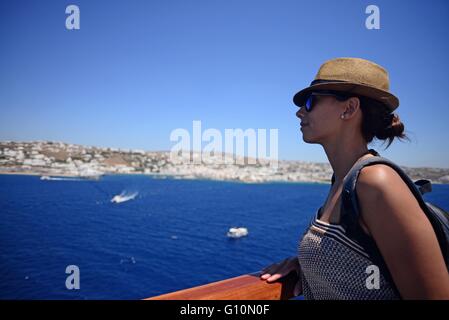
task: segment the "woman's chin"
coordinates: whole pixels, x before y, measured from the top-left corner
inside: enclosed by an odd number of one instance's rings
[[[301,131],[303,141],[307,143],[314,143],[314,142],[311,136],[310,132],[308,132],[308,128],[307,126],[305,127],[301,127],[300,129],[300,133]]]
[[[303,141],[306,143],[318,143],[315,141],[316,140],[306,134],[303,133],[302,136]]]
[[[303,135],[302,138],[304,142],[309,143],[311,142]]]

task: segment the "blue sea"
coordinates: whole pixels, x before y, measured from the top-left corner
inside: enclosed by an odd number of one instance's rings
[[[139,299],[258,271],[266,265],[296,254],[297,243],[318,207],[325,201],[329,185],[288,183],[249,184],[203,180],[158,179],[142,175],[108,175],[98,181],[42,180],[37,176],[17,175],[0,175],[0,299]],[[434,191],[425,198],[449,210],[449,185],[434,185]],[[80,269],[80,290],[66,289],[66,268],[74,264]],[[225,236],[232,226],[248,227],[248,236],[236,239]],[[138,193],[134,199],[117,204],[109,201],[121,192]]]

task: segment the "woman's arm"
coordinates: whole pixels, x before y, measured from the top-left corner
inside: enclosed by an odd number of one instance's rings
[[[361,170],[356,189],[361,211],[361,221],[366,227],[376,243],[385,261],[402,298],[407,299],[449,299],[449,275],[436,236],[430,223],[412,193],[396,171],[388,166],[384,165],[372,165]]]

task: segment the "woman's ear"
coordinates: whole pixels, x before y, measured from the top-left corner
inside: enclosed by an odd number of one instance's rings
[[[360,102],[359,98],[355,97],[352,97],[345,101],[345,109],[342,115],[342,120],[343,118],[347,119],[351,118],[356,115],[360,108]]]

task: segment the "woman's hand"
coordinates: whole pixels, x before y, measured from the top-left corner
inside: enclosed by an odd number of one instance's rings
[[[295,285],[294,294],[296,296],[302,293],[302,286],[301,279],[300,275],[301,271],[298,259],[296,256],[285,259],[278,263],[273,264],[262,269],[260,279],[265,280],[269,283],[274,282],[286,276],[294,271],[299,279]]]

